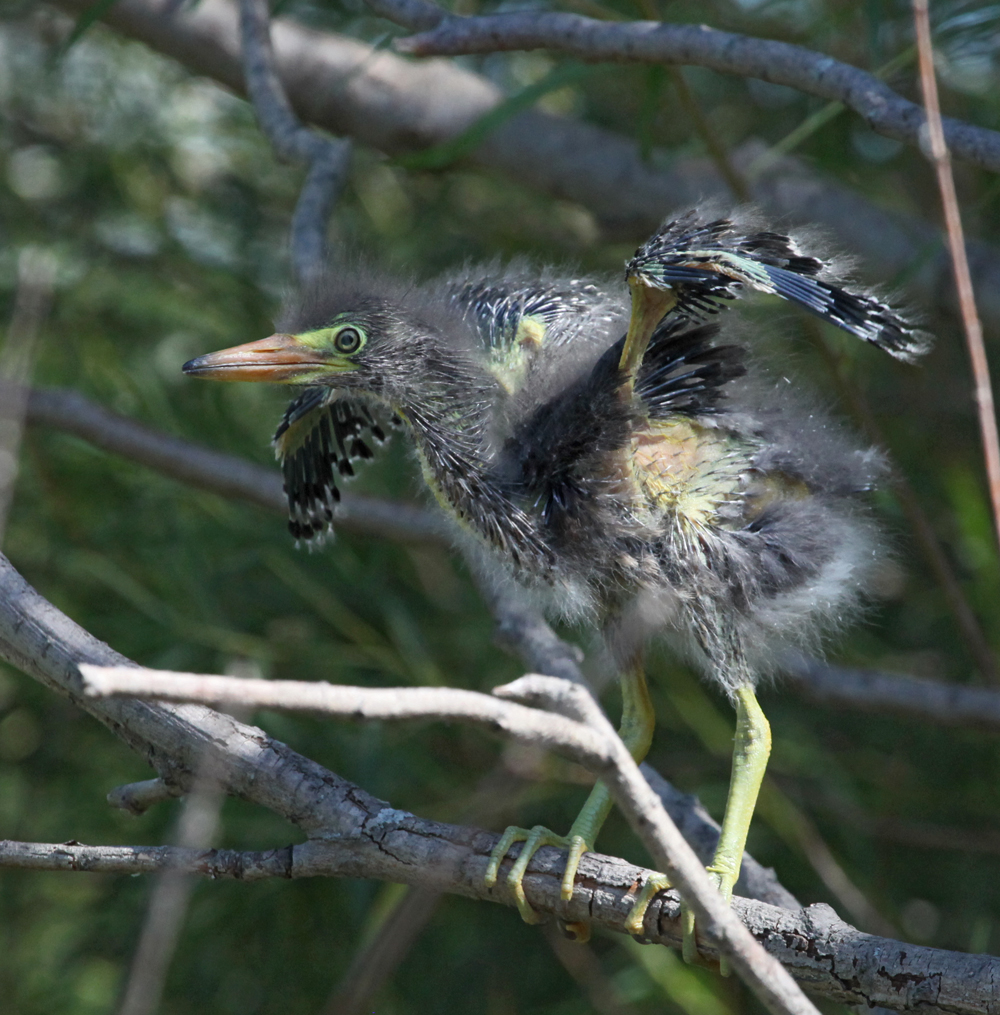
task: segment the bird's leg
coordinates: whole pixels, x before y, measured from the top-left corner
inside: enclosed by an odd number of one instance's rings
[[[643,664],[639,659],[627,668],[621,678],[623,709],[619,735],[635,761],[640,762],[645,758],[651,744],[655,725],[655,714],[649,695]],[[562,882],[561,895],[564,900],[571,899],[576,871],[583,853],[592,849],[598,834],[612,807],[611,795],[603,782],[597,782],[569,831],[570,852]]]
[[[714,857],[708,871],[717,877],[720,891],[726,901],[730,901],[739,873],[748,833],[771,748],[770,726],[757,700],[751,685],[745,684],[736,689],[737,717],[731,781],[721,833]]]
[[[712,863],[707,870],[726,902],[730,901],[738,878],[748,833],[771,748],[770,726],[755,696],[752,685],[744,684],[736,689],[736,706],[737,716],[731,780],[721,832]],[[643,934],[643,918],[650,902],[657,893],[672,886],[664,875],[654,875],[647,880],[637,897],[626,927],[631,934]],[[687,963],[696,962],[698,958],[694,915],[684,906],[682,953]]]
[[[572,896],[575,877],[582,855],[593,848],[597,836],[612,807],[611,795],[603,783],[598,781],[566,836],[560,836],[543,826],[536,826],[530,830],[514,826],[508,827],[492,851],[485,877],[486,884],[491,887],[496,883],[501,862],[512,844],[519,841],[524,843],[519,855],[507,877],[507,882],[514,894],[520,914],[526,923],[538,923],[540,919],[525,898],[522,882],[532,855],[545,844],[568,848],[569,853],[562,881],[561,897],[568,901]],[[655,717],[641,660],[636,660],[623,672],[622,680],[623,711],[619,734],[637,763],[644,758],[652,741]],[[585,924],[566,924],[566,930],[582,943],[590,934]]]
[[[731,780],[721,832],[712,864],[707,868],[726,902],[730,901],[739,875],[749,829],[771,750],[770,726],[756,698],[752,685],[745,683],[736,689],[737,718]],[[682,953],[686,961],[693,962],[697,959],[694,915],[685,910]],[[721,972],[727,973],[725,965],[720,963]]]

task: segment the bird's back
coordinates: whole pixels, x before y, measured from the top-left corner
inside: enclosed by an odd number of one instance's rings
[[[309,541],[323,534],[333,519],[338,481],[382,434],[375,409],[387,409],[410,430],[429,489],[468,541],[498,574],[543,593],[555,611],[604,625],[673,627],[727,684],[748,681],[778,640],[807,638],[823,626],[840,624],[855,608],[873,561],[874,538],[859,497],[880,472],[878,456],[857,446],[791,386],[762,380],[740,340],[701,320],[751,289],[779,296],[905,361],[924,349],[924,337],[874,294],[845,289],[832,275],[829,262],[803,252],[793,238],[765,230],[748,219],[706,219],[695,212],[665,225],[627,264],[625,280],[576,278],[522,264],[470,268],[426,284],[390,278],[372,268],[333,272],[291,306],[274,339],[194,360],[185,369],[208,376],[261,378],[271,368],[279,379],[308,385],[290,407],[274,441],[285,472],[293,533]]]
[[[731,656],[717,641],[737,639],[751,669],[782,640],[801,640],[853,613],[873,562],[874,537],[858,494],[871,487],[882,465],[877,455],[855,447],[839,426],[783,383],[771,384],[752,366],[742,343],[728,340],[720,326],[671,317],[654,332],[629,400],[621,398],[619,366],[629,308],[606,281],[474,274],[453,280],[454,299],[473,319],[487,368],[497,382],[478,450],[486,475],[530,521],[530,530],[547,552],[521,554],[514,579],[542,591],[554,610],[606,624],[631,613],[650,617],[637,639],[653,628],[673,627],[696,655]],[[500,570],[510,569],[510,557],[485,548]]]

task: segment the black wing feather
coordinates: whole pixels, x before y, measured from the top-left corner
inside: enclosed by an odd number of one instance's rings
[[[295,539],[310,542],[321,539],[332,528],[335,507],[341,496],[337,483],[338,476],[354,476],[351,459],[372,459],[373,453],[364,437],[367,433],[377,444],[385,441],[385,434],[365,405],[345,397],[334,389],[316,386],[307,388],[289,405],[275,433],[273,444],[281,462],[289,513],[289,530]]]

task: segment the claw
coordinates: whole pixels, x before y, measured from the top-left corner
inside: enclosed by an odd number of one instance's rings
[[[513,826],[507,828],[492,851],[484,879],[488,887],[494,887],[498,879],[500,865],[511,846],[520,841],[524,844],[505,881],[514,895],[518,910],[524,923],[535,924],[542,922],[543,917],[535,911],[527,901],[523,888],[523,877],[532,858],[539,848],[549,845],[565,848],[575,846],[575,842],[564,836],[560,836],[543,826],[539,825],[529,829]],[[572,896],[572,881],[580,859],[578,855],[569,880]],[[565,875],[562,889],[565,893]],[[580,855],[586,848],[585,843]]]
[[[637,895],[626,925],[627,932],[634,937],[645,937],[644,924],[645,916],[651,901],[659,892],[673,887],[665,875],[655,873],[650,875]]]
[[[694,914],[683,904],[682,909],[682,957],[687,964],[706,965],[698,950],[696,935],[696,922]],[[720,894],[728,905],[731,901],[734,879],[730,870],[726,867],[714,864],[706,868],[706,872]],[[718,966],[720,975],[729,976],[731,971],[725,957],[720,956]]]
[[[627,932],[634,937],[641,938],[645,936],[644,921],[649,905],[658,893],[673,887],[666,875],[653,873],[649,876],[636,896],[633,906],[625,925]],[[681,919],[682,929],[682,957],[687,964],[698,965],[705,965],[697,947],[695,915],[682,903]],[[725,872],[709,866],[707,872],[718,890],[728,902],[733,894]],[[720,972],[723,976],[730,974],[724,959],[719,964]]]
[[[576,874],[583,854],[591,848],[581,835],[571,835],[565,842],[570,847],[561,885],[561,897],[564,901],[568,901],[572,898]],[[589,940],[589,930],[586,936]]]

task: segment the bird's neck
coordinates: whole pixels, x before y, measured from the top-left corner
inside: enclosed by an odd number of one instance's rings
[[[534,519],[514,502],[505,486],[493,473],[484,457],[484,445],[488,429],[491,393],[484,386],[474,391],[466,390],[461,397],[440,403],[435,399],[397,406],[397,410],[412,431],[425,480],[439,504],[460,527],[497,551],[519,571],[523,568],[535,573],[547,573],[552,564],[551,555]]]

